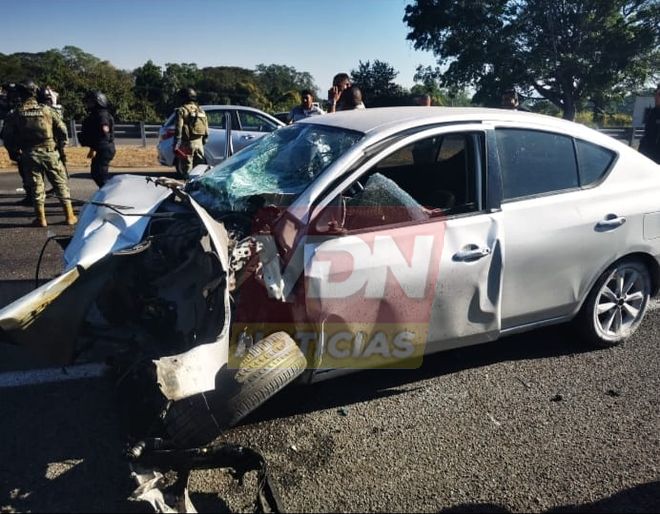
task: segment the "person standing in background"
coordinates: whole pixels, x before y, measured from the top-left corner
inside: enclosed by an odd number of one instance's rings
[[[647,111],[645,118],[645,126],[644,135],[640,142],[639,151],[660,165],[660,84],[655,90],[655,106]]]
[[[44,175],[51,182],[63,207],[67,225],[74,225],[77,221],[71,202],[67,175],[57,150],[58,146],[64,146],[68,140],[66,126],[55,109],[37,102],[38,86],[31,81],[18,85],[17,90],[21,103],[7,118],[3,132],[5,146],[10,154],[18,158],[24,172],[30,176],[36,218],[31,225],[39,227],[47,227],[45,212],[45,192]]]
[[[325,112],[318,105],[314,103],[314,94],[309,90],[304,90],[300,92],[301,100],[301,104],[295,107],[290,111],[288,119],[289,124],[311,116],[325,114]]]
[[[344,91],[351,87],[351,83],[349,75],[346,73],[338,73],[333,78],[333,85],[328,91],[328,113],[333,113],[340,109],[338,108]]]
[[[178,173],[182,178],[187,179],[192,168],[197,165],[206,163],[204,147],[208,138],[208,119],[205,112],[197,103],[197,95],[195,90],[191,88],[183,88],[178,91],[177,95],[180,105],[175,111],[175,126],[174,143],[175,165]]]
[[[109,179],[109,166],[116,153],[114,141],[114,119],[108,110],[108,101],[106,95],[99,91],[89,91],[85,96],[85,103],[89,113],[83,122],[81,131],[78,136],[79,143],[90,148],[87,157],[92,159],[90,168],[91,176],[100,189]]]
[[[25,172],[21,163],[20,154],[14,154],[8,151],[10,160],[16,163],[19,175],[21,177],[22,185],[25,197],[17,202],[16,205],[33,207],[32,178]],[[14,83],[10,83],[3,86],[4,92],[4,102],[2,107],[3,111],[3,120],[7,118],[13,110],[14,110],[21,104],[17,89],[18,85]],[[4,122],[3,126],[0,130],[0,139],[5,139],[4,132]]]

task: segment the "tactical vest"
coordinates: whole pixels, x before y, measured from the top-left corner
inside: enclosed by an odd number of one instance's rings
[[[17,140],[19,148],[23,150],[27,150],[36,147],[54,150],[56,147],[53,131],[53,115],[51,109],[44,105],[39,104],[35,101],[29,100],[16,110],[17,130]]]
[[[208,130],[208,121],[205,112],[195,104],[187,104],[181,107],[183,112],[184,126],[183,136],[190,140],[197,139],[207,134]]]

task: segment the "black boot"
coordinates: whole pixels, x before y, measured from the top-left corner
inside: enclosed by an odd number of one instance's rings
[[[33,202],[31,198],[28,196],[27,196],[22,199],[16,202],[15,201],[15,205],[24,206],[33,206]]]

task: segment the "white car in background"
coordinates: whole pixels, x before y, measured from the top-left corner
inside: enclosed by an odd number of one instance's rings
[[[232,105],[201,105],[200,107],[206,112],[209,122],[209,138],[205,146],[205,156],[209,165],[216,165],[227,157],[256,141],[260,138],[284,125],[281,121],[262,111],[251,107]],[[175,116],[173,112],[159,130],[159,141],[157,146],[159,163],[166,166],[176,166],[173,148],[173,139],[175,131],[174,122]],[[227,137],[226,130],[228,122],[230,123],[231,144],[228,152],[226,143]]]

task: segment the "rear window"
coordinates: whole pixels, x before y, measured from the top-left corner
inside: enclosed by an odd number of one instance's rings
[[[507,200],[577,188],[579,185],[577,163],[572,138],[554,133],[520,129],[497,129],[496,134],[497,145],[502,171],[503,199]]]
[[[205,111],[207,115],[209,127],[214,128],[220,129],[224,129],[226,125],[225,111],[217,110],[209,110]]]
[[[591,143],[580,140],[575,140],[576,144],[578,160],[580,172],[580,180],[581,186],[587,186],[595,183],[602,179],[608,171],[614,160],[616,154],[612,151]]]

